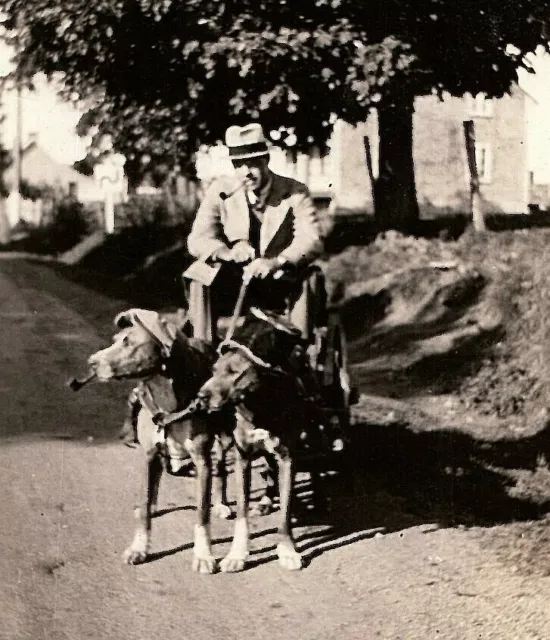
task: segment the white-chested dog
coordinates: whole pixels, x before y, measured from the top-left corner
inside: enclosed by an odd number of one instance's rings
[[[149,553],[151,538],[151,515],[156,505],[160,479],[163,471],[177,475],[191,459],[196,469],[197,520],[195,530],[193,570],[205,573],[215,572],[215,561],[212,555],[209,526],[211,510],[212,466],[212,450],[216,451],[214,481],[214,512],[223,517],[228,517],[230,512],[226,499],[225,453],[231,445],[234,417],[230,411],[211,415],[201,414],[193,415],[160,429],[154,421],[155,414],[175,412],[187,407],[202,385],[210,376],[215,354],[209,344],[185,336],[176,326],[151,310],[131,309],[116,316],[115,324],[119,330],[110,346],[93,354],[88,361],[90,372],[101,381],[124,379],[140,379],[136,391],[136,423],[137,439],[145,454],[143,499],[136,511],[138,525],[132,542],[124,554],[125,561],[131,564],[143,562]]]

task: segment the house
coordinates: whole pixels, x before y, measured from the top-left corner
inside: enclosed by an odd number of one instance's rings
[[[21,165],[21,177],[23,182],[34,187],[46,187],[72,194],[84,204],[102,202],[108,199],[117,201],[125,197],[127,188],[122,166],[116,154],[112,154],[99,165],[93,177],[81,174],[73,168],[74,162],[85,157],[89,140],[78,136],[76,126],[84,112],[75,104],[62,99],[59,94],[60,85],[58,81],[49,79],[43,74],[37,74],[33,80],[34,90],[24,88],[19,94],[11,83],[4,83],[1,88],[0,99],[0,141],[6,149],[13,150],[18,137],[22,148]],[[40,205],[24,198],[20,203],[14,188],[16,182],[15,167],[13,163],[4,176],[11,193],[7,203],[8,216],[13,227],[20,216],[29,223],[40,219]],[[0,72],[5,74],[12,70],[11,59],[14,52],[4,44],[0,42]]]
[[[59,193],[71,195],[83,203],[94,203],[103,202],[105,196],[100,184],[92,178],[82,175],[70,166],[56,160],[42,147],[36,137],[32,136],[30,142],[21,152],[21,172],[22,182],[32,187],[39,188],[47,187]],[[16,182],[16,170],[13,163],[4,173],[4,179],[10,194],[7,200],[7,213],[10,223],[13,227],[20,217],[27,222],[33,224],[38,224],[42,215],[42,202],[36,202],[23,198],[21,203],[18,207],[16,191],[14,189]]]
[[[541,105],[528,93],[517,84],[509,94],[499,99],[489,99],[482,95],[457,98],[445,95],[442,101],[436,95],[416,98],[413,122],[413,152],[417,194],[421,216],[430,217],[436,215],[469,211],[469,179],[463,122],[470,119],[474,122],[476,142],[476,158],[484,212],[501,213],[527,213],[536,193],[547,193],[543,186],[535,184],[541,163],[548,162],[549,152],[541,153],[536,147],[537,138],[540,134]],[[366,122],[355,127],[339,121],[335,124],[329,161],[339,211],[373,212],[372,186],[366,162],[365,138],[369,140],[374,178],[378,176],[378,131],[375,112]]]
[[[530,148],[530,127],[539,104],[517,84],[509,94],[499,99],[489,99],[481,94],[457,98],[447,95],[441,100],[436,96],[417,97],[413,122],[413,150],[417,195],[421,215],[428,216],[469,211],[469,179],[463,121],[470,120],[474,121],[476,144],[476,158],[484,212],[501,213],[527,213],[531,197],[531,185],[534,165]],[[339,204],[345,208],[372,211],[372,196],[365,158],[364,136],[368,136],[372,153],[374,175],[376,179],[378,167],[378,134],[375,113],[367,123],[355,128],[342,124],[336,136],[337,147],[346,151],[338,165],[339,173],[336,179],[340,191]]]
[[[91,177],[83,175],[70,166],[56,160],[42,147],[36,137],[32,136],[30,143],[21,151],[21,172],[22,180],[28,184],[37,187],[47,186],[75,196],[81,203],[103,201],[103,194],[100,184]],[[15,183],[15,168],[13,164],[5,171],[5,180],[8,188],[12,189]]]

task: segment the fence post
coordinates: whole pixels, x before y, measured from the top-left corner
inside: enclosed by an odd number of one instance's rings
[[[105,190],[104,211],[104,217],[105,231],[108,235],[114,233],[115,227],[115,216],[114,199],[113,194],[110,189]]]
[[[463,121],[467,158],[470,180],[470,213],[474,228],[477,232],[482,232],[486,230],[485,221],[481,205],[481,198],[479,176],[477,166],[475,148],[475,129],[473,120]]]
[[[371,196],[373,207],[373,211],[377,210],[376,209],[376,198],[375,194],[376,190],[376,180],[373,163],[372,156],[371,146],[369,136],[363,136],[363,140],[365,155],[366,164],[370,182],[371,184]]]

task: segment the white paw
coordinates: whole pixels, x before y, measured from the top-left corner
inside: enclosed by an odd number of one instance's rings
[[[192,570],[195,572],[205,574],[212,574],[216,572],[217,566],[215,558],[212,556],[203,556],[199,557],[193,554],[192,566]]]
[[[282,543],[277,546],[277,552],[279,560],[279,565],[286,570],[300,570],[302,567],[302,557],[296,550],[294,547],[287,544]]]
[[[233,573],[243,571],[248,557],[248,553],[242,553],[230,552],[220,563],[220,568],[222,572],[227,573]]]
[[[136,549],[131,546],[124,551],[123,555],[123,559],[126,564],[135,565],[142,563],[146,560],[148,553],[146,549]]]
[[[221,503],[217,503],[212,506],[212,516],[222,519],[229,519],[232,517],[233,513],[231,509],[228,505]]]
[[[147,536],[137,534],[131,544],[123,553],[123,561],[127,564],[136,565],[145,561],[148,555],[149,549],[149,539]]]
[[[250,507],[249,512],[251,516],[255,517],[268,515],[275,511],[274,505],[272,500],[265,495],[261,500],[255,503]]]

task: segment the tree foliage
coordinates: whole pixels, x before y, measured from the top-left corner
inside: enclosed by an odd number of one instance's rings
[[[29,78],[37,71],[62,75],[68,97],[94,103],[87,124],[99,125],[99,134],[110,133],[117,151],[125,154],[134,172],[148,162],[179,162],[184,168],[199,144],[216,142],[230,123],[261,119],[268,131],[276,130],[296,148],[326,144],[335,115],[353,124],[365,119],[370,107],[397,103],[402,98],[446,91],[454,95],[483,92],[501,97],[517,78],[517,68],[528,65],[524,56],[540,45],[547,46],[545,26],[550,0],[377,0],[370,2],[349,0],[184,0],[0,0],[8,40],[19,45],[18,73]]]

